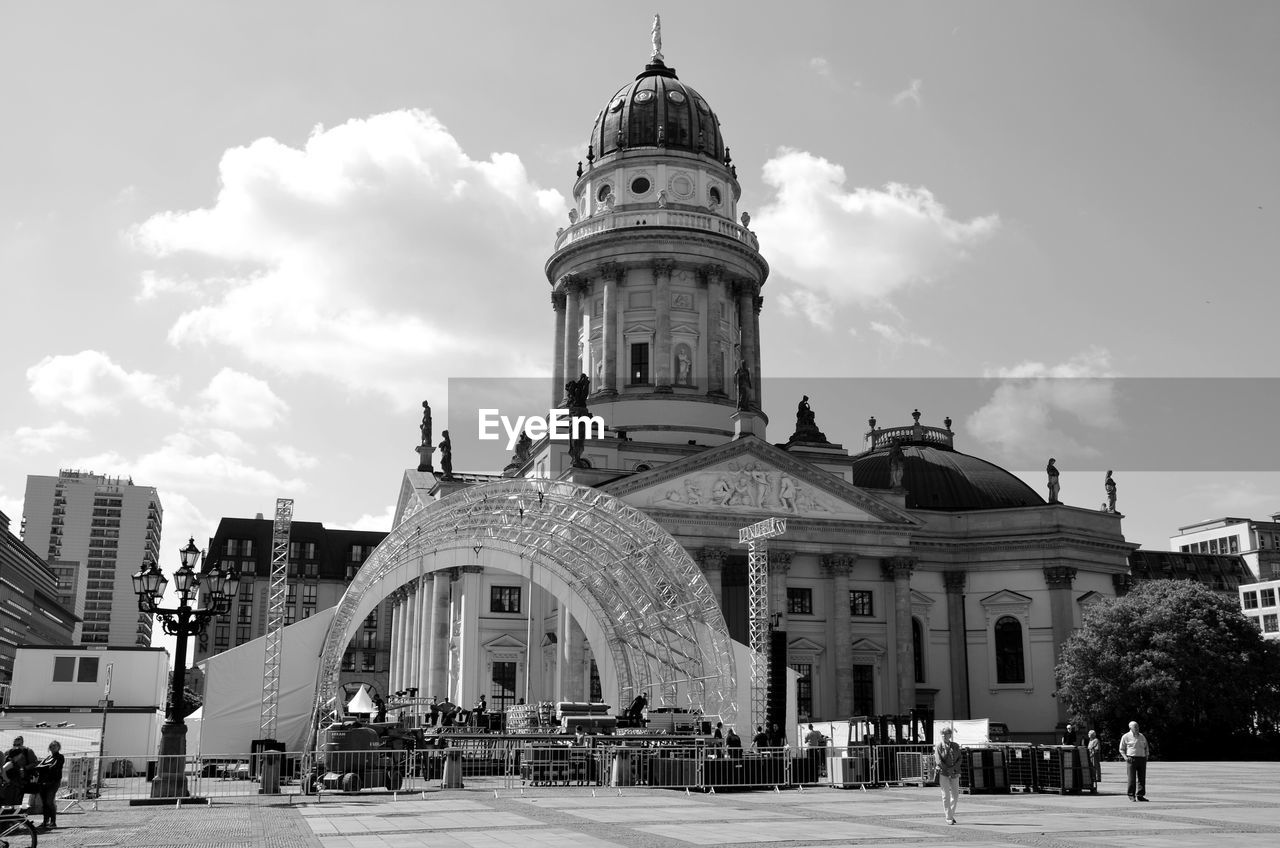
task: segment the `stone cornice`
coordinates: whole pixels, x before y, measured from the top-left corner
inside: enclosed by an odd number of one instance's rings
[[[918,562],[917,558],[909,556],[895,556],[882,558],[881,563],[882,576],[887,580],[895,580],[901,577],[909,580]]]
[[[679,243],[711,246],[721,252],[733,253],[745,259],[759,271],[761,286],[769,273],[768,263],[759,252],[729,237],[717,236],[683,228],[648,226],[628,229],[633,231],[614,230],[607,235],[578,240],[556,252],[546,261],[545,270],[548,279],[554,286],[556,279],[552,276],[553,266],[562,267],[577,255],[594,252],[602,248],[615,249],[628,243],[645,242],[655,250],[659,250],[657,243],[669,244],[673,239]],[[671,253],[671,247],[663,247],[662,252]]]

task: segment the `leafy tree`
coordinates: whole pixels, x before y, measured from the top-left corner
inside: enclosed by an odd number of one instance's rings
[[[1236,602],[1191,580],[1162,580],[1143,583],[1123,597],[1094,604],[1085,611],[1082,628],[1065,642],[1057,668],[1058,692],[1073,719],[1099,730],[1109,749],[1135,719],[1162,756],[1224,757],[1227,740],[1244,736],[1273,736],[1280,713],[1280,646],[1264,641],[1258,628],[1243,615]]]

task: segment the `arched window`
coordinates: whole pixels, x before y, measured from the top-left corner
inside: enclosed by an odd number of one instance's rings
[[[923,627],[919,619],[912,617],[912,634],[914,665],[914,678],[916,683],[925,683],[924,666],[924,642]]]
[[[1004,616],[997,620],[994,627],[996,670],[997,684],[1025,683],[1025,670],[1022,626],[1018,620],[1011,616]]]

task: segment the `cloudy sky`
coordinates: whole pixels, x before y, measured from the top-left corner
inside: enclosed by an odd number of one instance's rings
[[[16,0],[4,4],[0,52],[5,117],[0,135],[0,508],[18,523],[26,475],[76,468],[129,476],[162,491],[166,569],[189,534],[205,541],[221,517],[271,513],[276,496],[295,497],[297,519],[386,530],[402,470],[415,464],[420,400],[430,398],[443,421],[449,377],[549,377],[553,317],[543,270],[595,115],[648,58],[651,13],[662,10],[666,61],[718,112],[771,273],[762,319],[772,441],[785,441],[797,395],[807,393],[831,439],[856,447],[871,414],[884,425],[954,417],[959,449],[1003,463],[1043,490],[1043,460],[1058,455],[1066,502],[1095,509],[1102,499],[1101,470],[1115,467],[1128,538],[1160,548],[1179,525],[1222,514],[1265,515],[1280,509],[1280,462],[1267,442],[1276,411],[1274,338],[1280,315],[1280,101],[1279,6],[1272,2],[902,3],[683,4],[660,10],[613,3],[177,2],[50,3]],[[455,451],[457,470],[492,471],[490,459]]]

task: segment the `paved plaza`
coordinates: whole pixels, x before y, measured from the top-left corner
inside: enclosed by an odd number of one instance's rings
[[[1121,764],[1108,764],[1099,795],[1065,796],[1037,794],[962,796],[955,827],[944,822],[937,788],[897,787],[883,789],[725,792],[709,795],[640,788],[539,787],[522,790],[472,783],[466,789],[403,795],[327,795],[323,799],[271,798],[222,799],[210,806],[129,806],[124,802],[101,803],[100,809],[65,813],[59,831],[41,837],[40,845],[91,848],[166,846],[189,848],[311,847],[316,848],[498,848],[755,845],[782,846],[896,846],[916,848],[1011,846],[1166,848],[1170,846],[1256,848],[1275,845],[1280,818],[1280,763],[1159,763],[1149,772],[1150,803],[1134,804],[1125,797]]]

